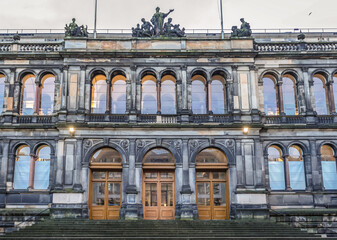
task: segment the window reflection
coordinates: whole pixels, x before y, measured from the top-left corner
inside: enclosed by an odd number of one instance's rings
[[[174,159],[172,155],[168,150],[161,148],[157,148],[150,150],[144,157],[143,161],[145,162],[143,163],[174,163]]]
[[[207,109],[206,106],[206,80],[201,75],[197,75],[192,78],[192,110],[194,114],[206,114]]]
[[[43,115],[49,115],[53,113],[54,107],[54,100],[55,80],[55,76],[51,74],[46,74],[42,79],[41,84],[41,86],[40,113],[38,114]]]
[[[321,148],[321,158],[322,170],[323,182],[324,188],[328,190],[337,189],[337,172],[336,167],[337,169],[336,162],[335,153],[331,146],[327,145],[323,145]]]
[[[334,80],[332,85],[333,87],[334,101],[335,105],[335,109],[337,112],[337,73],[335,76],[334,74],[333,80]]]
[[[0,113],[2,113],[4,109],[3,108],[5,93],[5,76],[2,74],[0,74]]]
[[[316,74],[313,78],[314,83],[313,87],[315,102],[316,111],[318,115],[326,115],[328,112],[328,104],[326,95],[327,91],[325,83],[326,83],[326,81],[324,77],[322,75]]]
[[[142,93],[141,98],[142,96],[141,105],[141,113],[144,114],[156,114],[157,112],[157,94],[156,79],[154,76],[148,75],[143,78],[142,83]]]
[[[223,77],[217,75],[212,78],[211,89],[211,96],[212,108],[212,112],[215,114],[224,114],[225,112],[225,87],[224,82],[225,82]]]
[[[18,148],[16,154],[15,162],[14,177],[14,181],[13,188],[16,189],[27,189],[28,187],[29,182],[30,162],[30,150],[28,146],[24,145]]]
[[[23,78],[22,85],[22,103],[21,114],[24,115],[33,115],[35,106],[35,95],[36,91],[35,76],[32,74],[28,74]]]
[[[93,155],[90,162],[95,163],[121,163],[122,161],[122,157],[120,153],[116,150],[111,148],[104,148],[97,150]]]
[[[105,113],[106,111],[107,102],[106,101],[107,85],[106,78],[104,75],[100,74],[94,77],[92,81],[92,96],[91,105],[92,113]]]
[[[196,163],[227,163],[227,159],[225,155],[222,151],[215,148],[207,148],[198,153],[198,154],[196,158]]]
[[[126,110],[126,79],[125,77],[121,75],[117,75],[112,79],[111,88],[111,113],[116,114],[125,114]]]
[[[278,115],[278,105],[276,89],[276,83],[275,79],[271,76],[268,76],[268,75],[263,78],[263,88],[264,106],[264,110],[266,115]]]
[[[289,167],[290,187],[294,190],[305,190],[306,185],[305,182],[305,175],[303,157],[302,149],[295,145],[293,145],[289,147],[289,154],[288,161]]]
[[[268,149],[268,160],[269,172],[270,188],[273,190],[284,190],[285,188],[285,179],[284,164],[282,155],[283,155],[281,150],[279,147],[275,146],[270,146]]]
[[[290,75],[286,75],[282,78],[283,82],[282,87],[283,92],[284,112],[287,115],[297,115],[298,113],[297,108],[296,95],[296,91],[295,78]]]
[[[164,114],[176,114],[176,82],[174,77],[170,75],[167,75],[162,78],[161,87],[161,113]]]

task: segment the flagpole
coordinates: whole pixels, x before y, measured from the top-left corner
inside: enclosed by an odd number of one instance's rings
[[[95,12],[94,27],[94,38],[96,39],[97,34],[96,30],[97,16],[97,0],[95,0]]]
[[[223,13],[222,4],[222,0],[220,0],[221,15],[221,39],[224,39],[224,35],[223,22]]]

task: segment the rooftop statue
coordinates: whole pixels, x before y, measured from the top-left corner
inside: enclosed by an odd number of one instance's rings
[[[85,28],[84,25],[80,26],[77,25],[76,20],[77,19],[73,18],[71,24],[70,22],[69,27],[66,23],[65,30],[65,36],[68,37],[88,37],[87,26]]]
[[[240,20],[242,24],[239,30],[237,26],[232,26],[232,30],[231,37],[250,37],[252,33],[250,26],[250,24],[243,19],[245,18],[241,18]]]
[[[168,13],[161,13],[159,7],[156,7],[156,12],[151,19],[151,22],[147,21],[143,18],[141,19],[142,23],[142,24],[140,28],[138,23],[136,28],[132,28],[132,36],[135,37],[159,37],[163,36],[168,37],[184,37],[185,35],[185,28],[181,29],[179,24],[173,25],[172,22],[172,18],[168,18],[168,22],[164,23],[165,18],[172,12],[175,10],[171,9]]]
[[[20,35],[18,34],[18,30],[13,36],[14,43],[15,42],[16,42],[20,40]]]

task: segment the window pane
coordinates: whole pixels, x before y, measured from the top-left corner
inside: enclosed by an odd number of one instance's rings
[[[0,112],[1,114],[3,110],[3,106],[5,94],[5,76],[0,74]]]
[[[327,107],[328,105],[326,95],[326,88],[325,83],[322,76],[318,75],[315,78],[315,75],[313,79],[314,81],[314,85],[313,87],[315,102],[316,109],[315,109],[318,115],[326,115],[327,113]]]
[[[205,86],[203,82],[199,80],[193,80],[192,83],[192,108],[193,114],[206,114],[206,90]]]
[[[93,195],[92,205],[95,206],[102,206],[104,205],[105,189],[105,183],[95,182],[93,182]]]
[[[106,100],[107,86],[106,77],[103,75],[99,75],[95,76],[92,82],[92,99],[91,103],[92,113],[105,113],[106,111]]]
[[[214,206],[225,206],[226,204],[226,194],[225,183],[213,183],[213,187],[214,201]]]
[[[197,202],[198,200],[197,204],[203,206],[210,206],[210,183],[197,183],[197,195],[198,197]]]
[[[21,146],[17,151],[15,164],[14,175],[14,181],[13,188],[16,189],[27,189],[28,187],[29,180],[30,162],[30,150],[28,146]]]
[[[209,179],[210,176],[208,175],[210,175],[209,172],[197,172],[197,179]]]
[[[41,91],[40,110],[40,115],[49,115],[53,113],[54,105],[54,97],[55,81],[55,77],[52,75],[49,74],[45,76],[42,81]]]
[[[40,147],[37,153],[37,158],[35,161],[34,186],[34,189],[48,189],[49,185],[50,165],[50,147],[48,146],[42,146],[44,147]]]
[[[305,175],[303,157],[302,151],[300,147],[294,145],[289,148],[289,155],[288,159],[289,163],[290,186],[293,190],[305,190],[306,185],[305,182]]]
[[[150,150],[144,157],[143,161],[145,162],[143,163],[174,163],[174,159],[172,155],[168,150],[161,148],[157,148]]]
[[[35,97],[36,87],[35,80],[35,76],[30,74],[30,75],[25,76],[23,80],[22,95],[22,115],[33,115],[35,106]]]
[[[297,110],[296,97],[296,87],[294,80],[289,77],[283,77],[283,86],[282,84],[283,90],[283,95],[284,107],[284,111],[286,115],[296,115],[298,114]]]
[[[141,113],[144,114],[156,114],[157,112],[157,93],[156,82],[151,80],[147,80],[143,82],[142,87],[142,100]]]
[[[334,152],[332,148],[331,147],[327,145],[323,145],[321,148],[321,155],[322,171],[324,188],[328,190],[333,189],[337,189],[337,179],[336,160],[334,156]]]
[[[169,206],[173,206],[173,190],[172,183],[161,183],[161,206],[167,207]]]
[[[264,106],[264,110],[266,115],[278,115],[277,101],[276,88],[274,81],[270,78],[268,77],[264,77],[263,80],[263,88]]]
[[[227,163],[227,159],[224,153],[221,151],[215,148],[207,148],[198,153],[198,154],[196,158],[196,163]]]
[[[157,206],[157,183],[146,183],[145,186],[145,206]]]
[[[175,82],[174,82],[171,80],[166,80],[161,83],[161,113],[164,114],[176,114],[176,89]]]
[[[98,180],[102,180],[103,179],[104,180],[106,176],[106,172],[99,172],[95,171],[94,173],[93,171],[93,179]]]
[[[121,188],[120,183],[108,183],[108,193],[109,191],[108,200],[108,205],[111,206],[120,206],[121,194]]]
[[[213,172],[213,179],[225,179],[225,172]]]
[[[145,173],[145,178],[148,179],[156,179],[157,177],[157,173],[156,172],[153,172],[149,173]]]
[[[122,175],[122,173],[120,172],[109,172],[108,178],[110,179],[119,180],[121,179]]]
[[[95,163],[121,163],[122,161],[122,157],[120,153],[114,149],[110,148],[104,148],[97,150],[93,155],[90,162]]]
[[[127,81],[123,80],[112,81],[112,87],[111,92],[112,90],[111,96],[112,98],[111,113],[116,114],[125,114],[126,110],[126,82]],[[125,78],[122,76],[118,76],[116,77],[121,77]]]
[[[268,160],[269,172],[270,188],[273,190],[284,190],[285,188],[285,179],[284,164],[281,150],[276,146],[270,146],[268,149]]]
[[[212,108],[212,112],[215,114],[224,114],[225,112],[225,91],[224,86],[222,82],[218,80],[213,80],[211,84],[211,90]]]
[[[173,173],[165,172],[161,172],[160,174],[160,178],[165,179],[173,179]]]

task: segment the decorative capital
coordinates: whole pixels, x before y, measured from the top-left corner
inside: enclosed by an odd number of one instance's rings
[[[15,73],[16,72],[16,68],[10,68],[11,73]]]
[[[131,71],[136,71],[137,69],[137,65],[131,65],[130,67]]]
[[[69,70],[69,66],[67,65],[63,66],[62,65],[61,71],[65,71]]]
[[[250,65],[249,68],[250,71],[256,71],[257,69],[258,68],[254,65]]]
[[[231,68],[232,66],[232,71],[237,71],[238,67],[237,65],[232,65]]]
[[[303,67],[301,68],[302,72],[308,72],[308,67]]]
[[[81,65],[80,68],[82,71],[86,70],[87,66],[85,65]]]
[[[182,65],[180,66],[181,70],[186,71],[187,71],[187,65]]]

